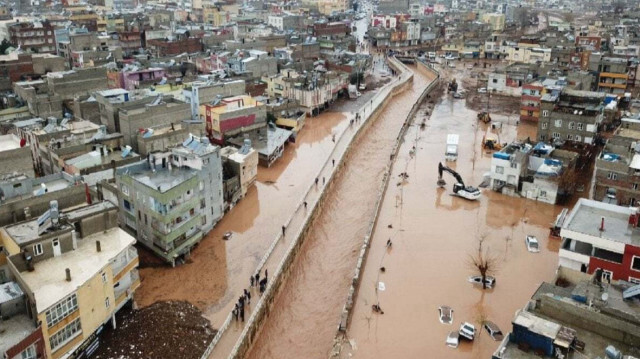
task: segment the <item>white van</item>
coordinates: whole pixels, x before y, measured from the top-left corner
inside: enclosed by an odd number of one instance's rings
[[[448,161],[456,161],[458,156],[458,152],[459,136],[458,134],[448,134],[447,137],[446,149],[445,154],[445,160]]]

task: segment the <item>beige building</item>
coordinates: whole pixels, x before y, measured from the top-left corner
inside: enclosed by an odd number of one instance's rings
[[[59,213],[56,201],[51,201],[50,210],[38,218],[10,225],[0,230],[0,245],[5,249],[0,255],[0,267],[9,283],[15,283],[16,300],[21,301],[23,310],[12,313],[14,318],[21,319],[20,325],[3,327],[4,331],[0,332],[0,343],[10,346],[1,349],[10,350],[27,345],[29,340],[35,342],[28,347],[44,351],[44,357],[56,359],[72,355],[76,356],[84,355],[98,343],[97,336],[106,324],[115,325],[115,315],[132,297],[140,282],[137,270],[138,256],[134,247],[135,239],[117,226],[117,208],[109,202],[101,202],[75,209],[65,213]],[[26,333],[26,338],[20,338],[19,333]],[[41,340],[32,340],[41,334]]]
[[[317,2],[318,10],[321,14],[330,15],[333,13],[343,12],[349,9],[349,0],[320,0]]]
[[[497,31],[499,32],[504,31],[505,25],[505,16],[504,14],[496,13],[486,13],[481,16],[481,21],[490,25],[492,31]]]

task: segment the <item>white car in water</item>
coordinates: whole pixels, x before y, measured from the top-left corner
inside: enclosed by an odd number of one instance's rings
[[[486,276],[485,279],[485,284],[487,288],[491,288],[495,285],[496,279],[492,276]],[[477,275],[479,276],[470,276],[468,279],[470,283],[482,285],[482,276]]]
[[[528,251],[533,253],[537,253],[540,251],[539,247],[539,243],[536,237],[531,235],[527,235],[525,241],[527,248]]]
[[[453,318],[453,309],[450,307],[446,306],[442,306],[438,308],[439,314],[439,319],[441,323],[446,324],[452,324]]]
[[[446,345],[452,348],[457,348],[459,344],[459,333],[456,331],[451,331],[448,335],[446,341]]]
[[[459,331],[459,335],[469,340],[473,341],[475,337],[476,331],[476,330],[475,326],[470,323],[466,322],[465,322],[461,324]]]

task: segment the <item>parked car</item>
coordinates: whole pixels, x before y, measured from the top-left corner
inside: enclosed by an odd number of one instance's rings
[[[501,341],[504,337],[502,332],[498,326],[494,323],[490,321],[485,321],[483,325],[483,326],[494,341]]]
[[[455,63],[450,63],[447,65],[451,68],[456,68],[456,67]]]
[[[366,90],[367,86],[366,87],[366,82],[365,84],[364,82],[359,85],[359,90],[362,91]]]
[[[465,322],[461,324],[459,331],[459,335],[469,340],[474,340],[476,332],[475,326],[470,323],[466,322]]]
[[[478,88],[477,92],[480,93],[487,93],[487,88],[483,87],[482,88]]]
[[[447,306],[441,306],[438,308],[439,314],[439,319],[441,323],[446,324],[452,324],[453,318],[453,309]]]
[[[485,279],[485,283],[487,288],[491,288],[495,285],[496,281],[494,277],[492,276],[486,276]],[[482,284],[482,276],[477,275],[479,276],[471,276],[468,278],[469,282],[476,284]]]
[[[448,335],[446,341],[446,345],[452,348],[457,348],[459,344],[459,333],[456,331],[451,331]]]
[[[527,235],[525,241],[528,251],[533,253],[537,253],[540,251],[539,248],[539,243],[536,237],[531,235]]]

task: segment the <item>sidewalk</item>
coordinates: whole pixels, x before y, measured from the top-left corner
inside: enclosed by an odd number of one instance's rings
[[[330,155],[317,175],[318,185],[312,182],[303,196],[298,202],[295,210],[284,225],[286,229],[284,238],[281,233],[275,238],[267,252],[257,267],[254,273],[260,272],[262,279],[264,275],[264,269],[269,270],[270,279],[279,272],[288,253],[303,229],[313,209],[318,203],[322,193],[339,166],[351,142],[373,110],[385,100],[387,95],[398,81],[406,79],[411,76],[411,72],[405,72],[399,77],[394,77],[393,81],[381,88],[377,94],[357,111],[360,119],[344,129],[341,133],[335,136],[335,145]],[[245,326],[254,319],[252,315],[256,307],[263,304],[257,287],[251,288],[252,304],[245,309],[245,322],[235,321],[230,312],[223,325],[219,329],[219,333],[214,340],[215,345],[209,358],[226,358],[233,350],[242,334],[246,330]],[[351,121],[356,118],[355,113],[350,117]]]

